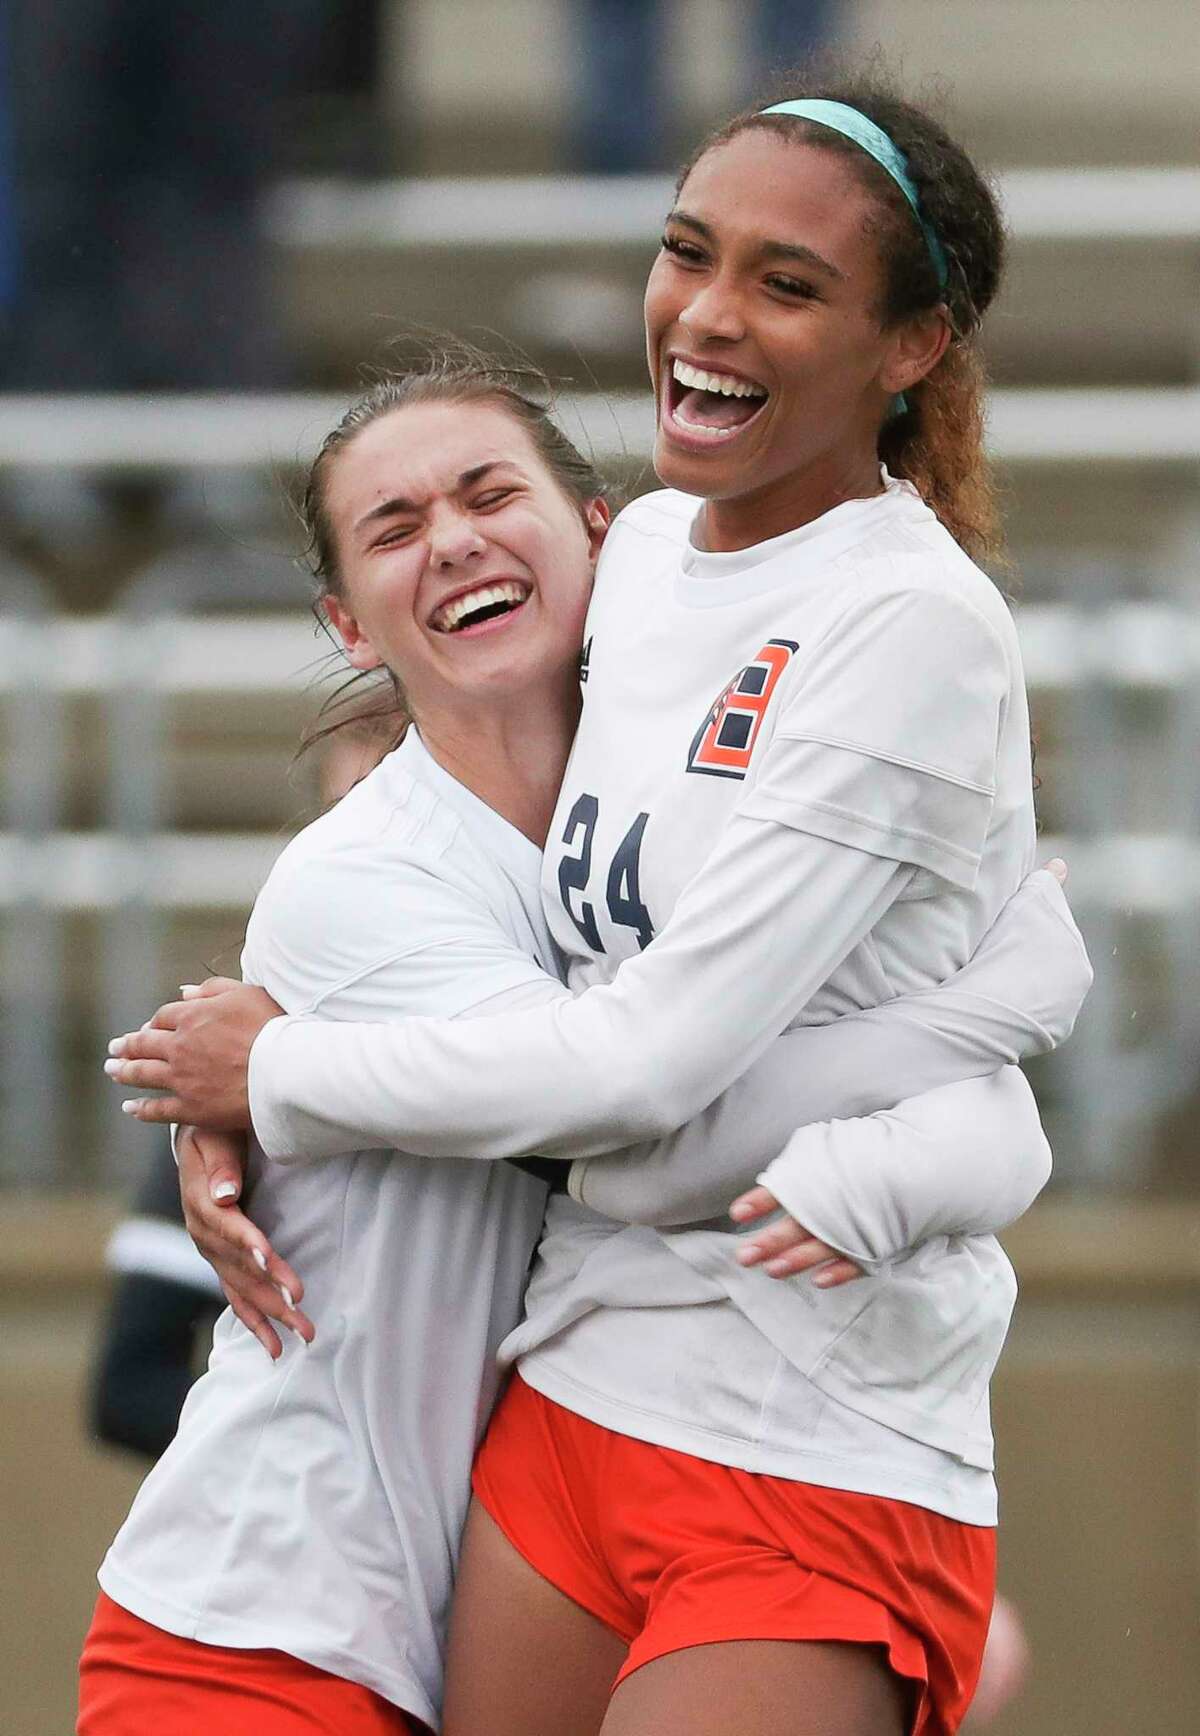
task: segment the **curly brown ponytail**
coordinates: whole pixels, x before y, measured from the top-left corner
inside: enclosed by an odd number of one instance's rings
[[[931,115],[897,95],[883,76],[874,71],[833,79],[810,73],[786,75],[751,109],[738,115],[704,141],[678,178],[680,187],[701,155],[752,127],[837,154],[849,165],[878,204],[877,236],[886,279],[881,319],[889,325],[945,303],[953,337],[940,363],[907,394],[907,411],[885,423],[879,435],[879,456],[893,475],[910,480],[962,547],[975,559],[999,558],[1002,545],[995,491],[983,443],[985,372],[977,336],[982,317],[997,293],[1004,262],[1004,229],[995,197],[974,164]],[[759,112],[773,102],[818,97],[854,107],[886,132],[906,158],[926,219],[942,243],[950,272],[943,289],[924,240],[903,195],[885,171],[854,143],[825,127],[797,117]]]

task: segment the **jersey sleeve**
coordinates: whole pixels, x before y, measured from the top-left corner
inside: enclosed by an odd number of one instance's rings
[[[368,1021],[423,1013],[457,1019],[483,1003],[533,985],[537,991],[550,984],[553,999],[568,992],[515,944],[482,895],[447,876],[437,860],[415,855],[391,862],[386,876],[348,851],[302,865],[260,899],[249,928],[245,959],[253,964],[253,977],[289,1014],[341,1021]]]
[[[1050,1175],[1051,1157],[1030,1087],[1018,1067],[1006,1067],[992,1075],[945,1086],[858,1121],[830,1121],[798,1129],[780,1155],[757,1178],[813,1235],[870,1270],[933,1236],[996,1233],[1027,1210]]]
[[[272,1020],[250,1051],[249,1081],[252,1119],[263,1150],[282,1161],[384,1145],[431,1156],[584,1156],[673,1131],[705,1107],[761,1054],[894,900],[912,872],[896,863],[771,823],[734,818],[725,829],[712,857],[683,894],[668,927],[640,956],[625,963],[614,981],[548,1007],[507,1016],[500,1038],[483,1022],[405,1019],[387,1025],[329,1026],[304,1019]]]
[[[901,589],[854,600],[822,639],[807,668],[799,671],[763,769],[740,811],[929,870],[953,886],[970,889],[975,880],[995,794],[995,768],[1000,727],[1011,679],[1008,655],[999,633],[977,610],[954,595]]]
[[[1013,1085],[995,1093],[983,1076],[1025,1057],[1053,1049],[1068,1037],[1093,977],[1086,948],[1057,880],[1043,869],[1026,878],[965,966],[940,986],[901,997],[875,1009],[785,1033],[748,1072],[697,1118],[665,1139],[573,1163],[568,1189],[581,1203],[618,1220],[667,1227],[717,1218],[805,1124],[869,1116],[908,1099],[909,1129],[926,1147],[920,1164],[898,1140],[885,1146],[894,1167],[880,1178],[908,1202],[903,1211],[880,1194],[881,1225],[871,1245],[885,1247],[887,1221],[921,1232],[931,1173],[937,1171],[936,1221],[962,1233],[984,1221],[990,1231],[1023,1215],[1046,1182],[1050,1157],[1032,1100]],[[830,1187],[828,1172],[855,1144],[844,1128],[835,1141],[814,1137],[796,1142],[803,1159],[785,1169],[793,1211],[803,1221],[820,1214],[823,1239],[838,1247],[855,1236],[855,1221],[838,1213],[837,1181]],[[980,1144],[977,1116],[999,1111],[993,1143]],[[940,1087],[975,1078],[980,1088],[942,1101]],[[877,1133],[867,1129],[863,1143],[871,1145]]]

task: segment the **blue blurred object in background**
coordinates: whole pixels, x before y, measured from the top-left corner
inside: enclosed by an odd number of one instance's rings
[[[576,0],[579,40],[576,124],[573,132],[577,166],[599,173],[628,173],[662,166],[672,148],[670,90],[674,82],[667,69],[666,9],[661,0]],[[842,0],[759,0],[747,9],[747,83],[752,86],[766,71],[803,63],[829,46],[839,28]]]

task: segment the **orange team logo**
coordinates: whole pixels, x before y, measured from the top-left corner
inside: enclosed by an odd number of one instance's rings
[[[798,646],[796,642],[773,638],[727,685],[708,712],[689,749],[687,772],[744,780],[775,689]]]

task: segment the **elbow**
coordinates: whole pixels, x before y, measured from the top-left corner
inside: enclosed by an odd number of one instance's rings
[[[1061,1005],[1046,1021],[1048,1039],[1041,1052],[1051,1052],[1066,1042],[1072,1033],[1094,981],[1095,973],[1081,936],[1076,932],[1068,937],[1072,944],[1069,956],[1064,965],[1064,990]]]
[[[1029,1167],[1029,1196],[1027,1209],[1035,1202],[1050,1180],[1053,1168],[1053,1156],[1049,1142],[1043,1133],[1038,1147],[1031,1155]]]
[[[1002,1210],[995,1215],[1002,1220],[996,1225],[996,1229],[1002,1229],[1020,1219],[1036,1201],[1051,1177],[1053,1164],[1052,1151],[1044,1133],[1040,1133],[1038,1140],[1032,1141],[1012,1176],[1012,1187]]]

